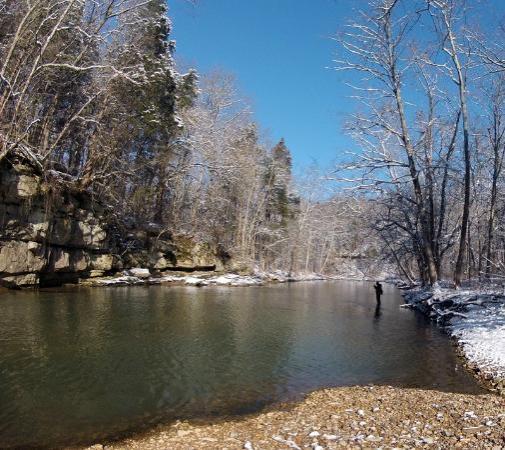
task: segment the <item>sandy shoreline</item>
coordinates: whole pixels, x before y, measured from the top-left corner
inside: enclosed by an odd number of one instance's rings
[[[317,450],[344,448],[428,448],[505,449],[505,398],[490,394],[474,395],[450,393],[427,390],[396,388],[388,386],[365,386],[325,389],[313,392],[296,404],[278,405],[276,410],[270,410],[250,416],[205,424],[178,421],[172,424],[159,426],[149,432],[116,442],[94,444],[86,449],[141,449],[145,450],[214,449],[297,449],[312,448]]]

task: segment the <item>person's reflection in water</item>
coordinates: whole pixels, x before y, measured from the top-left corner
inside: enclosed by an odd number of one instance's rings
[[[379,319],[382,314],[381,309],[381,304],[380,302],[376,304],[376,306],[374,316],[375,319]]]
[[[377,320],[380,318],[381,314],[381,296],[383,293],[382,284],[378,281],[374,284],[374,288],[376,296],[376,306],[374,315],[374,319]]]

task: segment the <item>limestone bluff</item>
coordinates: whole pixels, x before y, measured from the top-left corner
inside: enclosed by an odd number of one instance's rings
[[[18,152],[0,162],[0,285],[13,288],[61,285],[65,283],[74,283],[84,278],[97,277],[135,267],[149,268],[152,272],[171,270],[221,269],[227,255],[218,257],[218,250],[207,243],[199,242],[188,236],[175,236],[153,224],[145,229],[137,229],[111,219],[111,211],[94,199],[90,193],[71,189],[55,171],[44,177],[35,164]]]

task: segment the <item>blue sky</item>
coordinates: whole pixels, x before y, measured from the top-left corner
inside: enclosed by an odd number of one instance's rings
[[[309,1],[289,0],[197,0],[194,6],[187,0],[169,0],[169,14],[173,23],[172,37],[177,41],[177,59],[203,73],[216,68],[235,74],[243,93],[252,99],[257,121],[266,129],[274,142],[283,137],[292,152],[295,166],[299,168],[315,160],[326,166],[351,144],[341,133],[341,125],[350,107],[345,99],[349,92],[339,80],[338,74],[330,69],[335,51],[335,42],[330,40],[349,18],[355,1],[349,0],[315,0]]]
[[[202,73],[217,69],[235,74],[243,94],[252,100],[257,120],[263,129],[267,130],[273,144],[283,136],[293,155],[295,169],[301,169],[315,160],[323,167],[343,157],[345,151],[353,149],[353,142],[341,132],[343,122],[356,107],[356,103],[348,97],[355,93],[346,86],[340,74],[331,69],[337,50],[337,43],[331,39],[356,15],[355,9],[366,7],[367,0],[168,0],[169,12],[173,25],[172,37],[177,41],[176,57],[184,67],[193,67]],[[496,22],[502,20],[505,10],[505,0],[473,0],[468,3],[470,15],[488,29],[497,29]]]

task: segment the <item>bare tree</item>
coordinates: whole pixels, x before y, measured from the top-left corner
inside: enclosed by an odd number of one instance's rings
[[[404,83],[411,65],[406,54],[408,50],[408,34],[418,18],[417,13],[407,13],[402,15],[398,12],[403,2],[396,0],[382,0],[370,2],[370,12],[362,12],[360,21],[351,23],[342,44],[349,57],[337,60],[337,70],[350,70],[363,74],[364,87],[357,87],[360,99],[371,114],[368,118],[360,117],[359,135],[368,134],[375,142],[368,144],[376,147],[384,156],[377,159],[367,157],[359,159],[368,165],[370,172],[386,168],[391,174],[398,169],[405,168],[406,172],[394,177],[398,179],[407,177],[413,191],[413,200],[419,220],[420,247],[429,282],[433,284],[438,280],[437,270],[432,243],[433,238],[430,226],[429,209],[421,183],[421,177],[416,150],[408,121],[403,94]],[[392,145],[402,149],[402,160],[394,159],[385,155],[391,151],[386,147]],[[376,144],[379,137],[380,143]]]
[[[438,64],[444,67],[452,80],[458,87],[459,100],[462,120],[464,167],[464,189],[463,210],[459,243],[459,249],[454,272],[454,282],[457,288],[461,281],[466,250],[468,227],[470,212],[471,190],[471,163],[469,135],[470,131],[470,118],[468,108],[467,71],[471,62],[468,58],[469,53],[468,46],[458,41],[456,22],[465,18],[459,15],[464,13],[463,8],[459,7],[458,2],[454,0],[427,0],[428,8],[436,28],[440,36],[440,44],[443,50],[449,57],[452,68],[445,64]],[[466,56],[468,61],[463,61]]]

